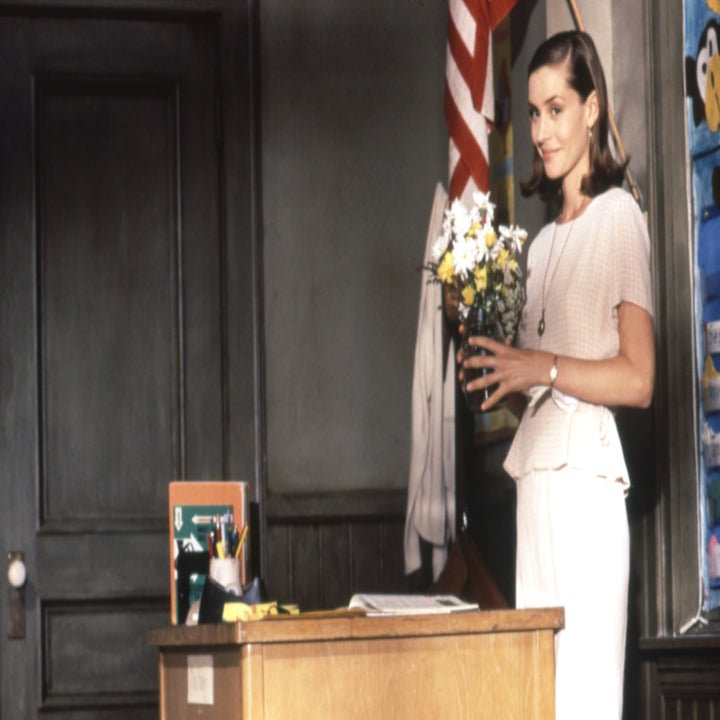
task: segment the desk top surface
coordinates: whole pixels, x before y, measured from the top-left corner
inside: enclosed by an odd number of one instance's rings
[[[275,616],[258,621],[188,626],[174,626],[152,630],[149,634],[149,644],[165,648],[194,646],[199,647],[264,643],[343,640],[444,635],[459,635],[546,630],[557,631],[564,626],[564,608],[537,608],[539,609],[478,611],[432,615],[413,615],[370,617],[351,611],[312,612],[299,615]]]

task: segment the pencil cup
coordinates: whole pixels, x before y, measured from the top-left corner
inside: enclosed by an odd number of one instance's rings
[[[240,558],[211,558],[209,568],[209,576],[226,590],[233,593],[240,595],[242,592],[240,581]]]

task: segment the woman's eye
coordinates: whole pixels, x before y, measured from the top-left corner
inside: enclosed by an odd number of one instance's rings
[[[551,109],[551,114],[555,116],[560,114],[561,110],[559,107],[555,106],[554,105]]]

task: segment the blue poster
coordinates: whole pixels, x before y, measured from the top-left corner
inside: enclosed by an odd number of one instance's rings
[[[685,2],[685,52],[686,102],[692,170],[693,206],[695,210],[695,241],[696,279],[695,314],[698,332],[696,354],[700,374],[698,384],[701,437],[700,451],[700,513],[702,548],[700,561],[704,590],[703,610],[707,611],[720,606],[720,44],[720,0],[694,1]]]

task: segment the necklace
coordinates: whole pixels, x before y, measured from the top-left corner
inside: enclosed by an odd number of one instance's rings
[[[546,325],[545,321],[546,299],[546,284],[549,266],[552,259],[557,231],[558,225],[556,222],[553,234],[550,251],[544,273],[542,291],[542,306],[541,317],[538,324],[537,329],[538,336],[542,337],[544,333]],[[573,228],[574,223],[576,218],[573,218],[569,229],[562,246],[553,270],[548,287],[548,292],[552,284],[556,273]]]

